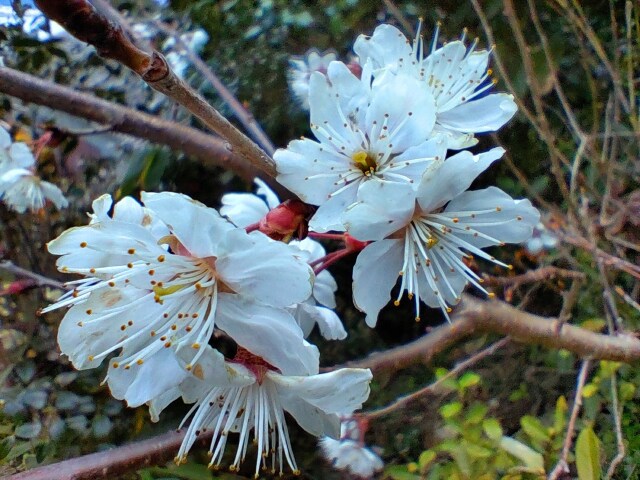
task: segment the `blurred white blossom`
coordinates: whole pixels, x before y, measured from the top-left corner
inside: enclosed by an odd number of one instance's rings
[[[289,62],[290,67],[288,71],[287,76],[290,88],[301,107],[305,110],[309,110],[309,84],[311,75],[315,72],[326,73],[330,62],[336,60],[336,55],[333,51],[322,54],[313,48],[303,56],[292,57]]]
[[[375,474],[383,469],[384,465],[382,460],[372,449],[368,448],[364,442],[364,433],[357,418],[349,416],[344,416],[341,420],[341,432],[340,439],[335,439],[328,437],[324,437],[320,439],[319,443],[323,456],[331,463],[334,468],[345,471],[357,478],[362,479],[371,479]]]
[[[19,213],[23,213],[27,211],[37,212],[44,208],[48,200],[58,209],[68,207],[68,202],[58,187],[51,183],[44,181],[35,173],[36,160],[28,146],[22,142],[12,142],[9,133],[0,126],[0,198],[12,209]]]

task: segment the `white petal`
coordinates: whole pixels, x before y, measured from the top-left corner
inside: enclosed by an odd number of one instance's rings
[[[512,95],[500,93],[486,96],[477,100],[464,103],[446,112],[438,114],[438,123],[446,128],[461,132],[465,132],[478,133],[496,131],[500,128],[515,115],[517,108]]]
[[[24,168],[29,169],[35,165],[35,159],[30,149],[26,144],[21,142],[17,142],[12,144],[9,150],[12,162],[12,168]]]
[[[531,237],[535,225],[539,222],[540,214],[531,204],[529,200],[515,200],[501,190],[495,187],[490,187],[483,190],[465,192],[455,198],[446,206],[445,213],[452,215],[459,212],[490,210],[490,213],[477,213],[474,218],[461,215],[459,219],[461,225],[469,223],[473,229],[488,235],[503,243],[522,243]],[[470,235],[462,237],[465,241],[480,248],[497,244],[485,238]]]
[[[222,329],[240,345],[254,354],[259,356],[278,369],[284,374],[303,375],[316,374],[319,368],[319,354],[317,348],[304,341],[302,331],[293,317],[284,310],[260,305],[244,300],[239,299],[236,295],[221,294],[218,306],[216,326]]]
[[[324,270],[315,276],[316,278],[313,289],[313,298],[321,305],[330,308],[336,308],[335,296],[335,292],[337,289],[337,283],[328,270]]]
[[[369,384],[373,376],[369,369],[350,369],[346,368],[327,373],[305,377],[297,377],[285,376],[270,372],[266,375],[275,383],[284,408],[291,413],[303,429],[317,436],[324,435],[338,437],[340,432],[340,422],[331,421],[327,422],[326,414],[336,414],[350,412],[360,408],[367,399],[370,392]],[[333,431],[325,431],[330,422]]]
[[[94,368],[100,364],[104,357],[94,358],[141,331],[150,329],[148,324],[162,315],[162,306],[154,301],[152,296],[147,292],[132,288],[117,288],[105,287],[91,293],[87,301],[73,306],[65,315],[58,329],[58,342],[61,352],[69,357],[76,369]],[[101,318],[102,311],[108,308],[124,307],[147,295],[149,300],[144,300],[127,310],[118,317]],[[152,340],[149,335],[143,333],[147,339]],[[127,324],[131,319],[131,325]]]
[[[11,137],[8,131],[6,130],[2,127],[0,127],[0,149],[8,149],[10,146],[12,142],[11,141]]]
[[[186,377],[179,387],[185,403],[193,403],[201,399],[210,392],[212,388],[218,387],[225,388],[241,387],[253,384],[256,380],[254,375],[247,370],[244,366],[236,363],[227,362],[222,354],[208,345],[205,345],[205,350],[199,358],[197,363],[192,369],[191,374]]]
[[[358,256],[353,271],[353,297],[354,303],[358,309],[366,313],[366,323],[371,327],[375,327],[379,311],[389,302],[391,290],[396,283],[403,263],[403,241],[399,239],[386,239],[369,244]]]
[[[340,179],[340,175],[349,171],[352,162],[351,158],[315,141],[308,139],[291,141],[286,149],[279,149],[274,154],[274,160],[276,164],[278,173],[277,178],[278,182],[298,195],[304,202],[316,205],[320,205],[327,201],[329,195],[339,188],[336,184]]]
[[[377,27],[371,37],[360,35],[354,45],[354,50],[363,64],[370,59],[376,68],[388,66],[390,67],[397,66],[400,58],[404,61],[411,59],[412,55],[412,49],[411,45],[405,36],[396,27],[386,24],[382,24]]]
[[[297,305],[295,312],[295,317],[303,332],[305,338],[309,335],[315,325],[318,325],[321,335],[328,340],[342,340],[347,337],[347,333],[340,319],[334,311],[327,308],[312,305],[305,303]]]
[[[417,200],[423,212],[428,213],[442,206],[447,202],[469,188],[474,179],[488,168],[490,164],[504,155],[504,148],[498,147],[478,155],[473,155],[467,151],[461,152],[447,159],[440,168],[427,171],[420,184],[417,195]]]
[[[404,183],[372,180],[364,183],[359,189],[357,202],[350,206],[342,216],[344,225],[349,234],[361,241],[380,240],[403,227],[409,222],[414,211],[415,199],[415,192],[410,184]]]
[[[273,242],[265,235],[259,232],[248,234],[243,230],[238,229],[228,233],[220,247],[220,256],[216,262],[216,268],[224,282],[237,292],[264,304],[279,307],[285,307],[305,300],[311,295],[314,278],[313,272],[307,263],[296,254],[297,249],[281,242]]]
[[[112,197],[108,194],[103,194],[92,202],[92,206],[93,214],[90,215],[92,219],[90,223],[94,223],[97,221],[107,221],[111,219],[108,215],[110,210],[113,203]]]
[[[342,215],[348,207],[353,204],[356,200],[358,186],[354,183],[340,193],[333,196],[320,206],[311,219],[309,223],[309,227],[312,231],[319,232],[326,232],[331,230],[338,231],[345,231],[342,221]]]
[[[217,246],[223,238],[225,233],[235,228],[231,223],[221,217],[217,211],[202,204],[184,195],[168,192],[156,193],[142,192],[141,197],[145,206],[150,209],[169,227],[172,232],[188,250],[194,256],[200,257],[217,256]]]
[[[371,103],[366,114],[366,132],[376,132],[375,138],[369,138],[374,152],[384,152],[387,148],[396,153],[420,144],[428,139],[435,124],[435,100],[429,91],[423,87],[422,83],[413,77],[401,75],[391,77],[373,90]],[[388,126],[386,130],[382,129],[384,125]]]
[[[237,226],[243,228],[258,222],[268,213],[269,208],[265,202],[259,197],[253,194],[245,193],[231,193],[223,195],[221,201],[222,205],[220,209],[220,214],[227,218]]]
[[[68,205],[68,200],[64,196],[60,189],[55,185],[51,183],[42,180],[39,184],[44,196],[47,200],[51,201],[57,209],[66,208]]]
[[[163,349],[150,357],[141,365],[133,365],[130,369],[126,369],[121,366],[113,369],[113,362],[110,363],[108,374],[108,384],[114,398],[127,401],[128,407],[136,407],[159,397],[167,391],[176,388],[189,374],[172,349]],[[118,363],[120,356],[113,360]]]
[[[163,393],[148,402],[150,418],[153,422],[158,422],[160,413],[170,404],[181,396],[181,391],[179,387],[174,387],[167,390]]]
[[[263,181],[259,178],[255,178],[254,183],[257,185],[256,194],[265,198],[266,203],[269,209],[273,209],[281,203],[278,197],[274,191],[270,189],[268,185]]]

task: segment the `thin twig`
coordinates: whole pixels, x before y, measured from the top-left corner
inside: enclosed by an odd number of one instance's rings
[[[637,310],[640,311],[640,304],[637,302],[630,296],[619,286],[615,285],[614,288],[615,292],[619,295],[630,305]]]
[[[616,441],[617,453],[611,462],[604,478],[608,480],[612,478],[616,469],[625,457],[626,449],[623,436],[621,423],[622,405],[619,403],[617,389],[617,374],[615,371],[611,378],[610,389],[611,387],[611,397],[614,426],[616,434]]]
[[[368,412],[364,412],[360,414],[370,420],[384,416],[403,408],[410,403],[426,395],[434,393],[441,384],[447,380],[456,376],[471,366],[477,363],[488,356],[493,355],[496,351],[505,346],[510,342],[509,338],[505,337],[473,355],[467,359],[459,363],[447,373],[434,382],[408,395],[399,398],[390,404],[382,408]]]
[[[590,360],[584,360],[577,378],[577,383],[575,396],[572,410],[566,434],[560,459],[549,475],[547,480],[556,480],[564,473],[569,473],[568,457],[572,444],[573,437],[575,433],[576,422],[582,403],[582,392],[585,384],[590,363]]]
[[[553,266],[545,266],[535,270],[531,270],[521,275],[509,276],[494,276],[484,275],[483,279],[485,285],[509,286],[515,288],[523,284],[536,282],[558,278],[565,278],[585,280],[585,273],[560,268]]]
[[[203,77],[209,82],[232,111],[236,117],[254,139],[269,155],[273,155],[275,148],[269,138],[252,115],[229,90],[222,82],[209,66],[194,52],[189,48],[184,41],[176,31],[160,21],[153,22],[157,27],[174,40],[179,48],[183,49],[187,57]]]
[[[16,276],[27,278],[33,280],[37,286],[49,286],[66,291],[67,289],[64,283],[44,276],[18,266],[8,260],[0,261],[0,269],[7,271]]]

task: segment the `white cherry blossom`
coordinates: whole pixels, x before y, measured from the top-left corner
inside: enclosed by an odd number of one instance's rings
[[[320,206],[310,222],[310,228],[315,231],[344,230],[342,215],[347,207],[355,202],[359,188],[366,183],[373,182],[389,185],[398,183],[412,185],[415,190],[425,169],[431,161],[446,154],[446,139],[432,135],[435,119],[435,105],[433,96],[428,90],[420,87],[420,81],[412,77],[399,75],[390,77],[384,82],[370,85],[365,71],[360,81],[341,62],[331,62],[326,77],[318,73],[311,76],[310,105],[311,127],[317,141],[305,138],[290,142],[287,148],[278,150],[274,156],[278,173],[277,180],[307,203]]]
[[[494,84],[490,77],[492,72],[487,68],[491,51],[476,50],[477,39],[469,47],[465,43],[465,33],[460,40],[447,43],[438,49],[437,43],[439,26],[436,30],[430,52],[425,56],[424,44],[419,27],[415,40],[411,43],[395,26],[384,24],[377,27],[372,36],[361,35],[355,43],[354,49],[363,65],[370,64],[377,82],[387,82],[389,75],[407,75],[420,80],[423,89],[428,90],[435,99],[436,119],[435,131],[449,134],[449,148],[461,149],[477,144],[474,134],[478,133],[496,131],[512,118],[517,109],[512,95],[501,93],[486,94]]]
[[[114,370],[135,370],[164,349],[187,350],[185,369],[195,364],[216,327],[222,329],[237,342],[276,366],[294,357],[307,366],[298,373],[305,374],[313,369],[318,357],[317,349],[303,342],[302,331],[285,307],[309,298],[313,282],[313,273],[308,265],[285,244],[272,241],[259,232],[248,234],[221,217],[217,212],[183,195],[168,193],[142,193],[145,210],[130,203],[115,209],[114,218],[105,217],[106,202],[104,198],[95,204],[97,210],[88,226],[72,228],[48,244],[49,252],[61,256],[56,264],[64,273],[78,273],[89,278],[78,281],[74,291],[43,311],[70,306],[59,328],[58,341],[61,349],[79,369],[95,367],[112,352],[123,350],[110,364],[108,378],[120,378],[133,382],[136,376],[116,375]],[[111,386],[115,390],[127,392],[126,386]]]
[[[496,187],[473,191],[467,191],[473,180],[504,152],[500,147],[476,156],[466,151],[449,158],[426,173],[419,187],[415,209],[395,209],[384,200],[380,200],[373,189],[362,189],[358,202],[347,213],[347,224],[351,235],[362,240],[375,240],[359,254],[353,273],[353,295],[356,306],[365,313],[368,326],[375,326],[379,312],[389,300],[389,294],[399,277],[401,279],[398,297],[393,301],[397,306],[404,293],[415,302],[416,320],[420,319],[420,301],[432,307],[440,307],[447,318],[453,304],[459,303],[461,291],[469,282],[484,292],[479,276],[463,262],[471,254],[503,266],[507,266],[480,249],[488,246],[522,242],[528,239],[539,219],[539,213],[528,200],[515,200]]]
[[[341,340],[346,338],[347,334],[342,323],[336,313],[332,309],[336,308],[335,295],[337,288],[337,283],[329,271],[323,270],[316,276],[311,297],[291,308],[292,313],[303,331],[305,338],[311,333],[313,327],[317,324],[323,337],[332,340]],[[256,179],[256,194],[244,193],[225,194],[222,198],[221,214],[229,219],[239,227],[245,227],[257,223],[272,209],[279,205],[280,201],[275,193],[260,179]],[[308,263],[323,257],[326,252],[320,243],[309,238],[299,241],[293,240],[288,244],[297,251]]]
[[[239,432],[238,446],[230,470],[236,472],[245,458],[251,438],[251,433],[258,452],[255,462],[255,478],[259,478],[260,469],[282,474],[286,464],[295,473],[299,473],[289,437],[284,412],[289,412],[301,427],[309,433],[318,436],[326,435],[336,438],[340,436],[340,420],[338,412],[357,410],[368,397],[371,371],[362,369],[343,369],[323,374],[311,374],[306,376],[292,375],[274,368],[262,359],[240,351],[232,361],[226,361],[220,353],[209,348],[198,365],[199,369],[179,386],[186,403],[195,403],[185,420],[192,418],[177,457],[177,461],[185,461],[188,452],[199,434],[207,430],[213,430],[213,437],[209,452],[211,457],[210,466],[216,468],[220,467],[230,432]]]

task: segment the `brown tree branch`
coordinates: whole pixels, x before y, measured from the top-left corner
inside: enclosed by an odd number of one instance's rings
[[[77,92],[73,90],[6,67],[0,67],[0,92],[20,99],[26,102],[41,105],[92,121],[107,125],[114,131],[131,135],[164,145],[198,158],[204,164],[221,166],[232,171],[248,181],[252,181],[257,174],[240,156],[230,151],[226,142],[198,130],[136,111],[132,109],[109,102],[88,94]]]
[[[201,96],[173,72],[162,54],[157,51],[148,53],[135,46],[122,27],[99,12],[86,0],[36,0],[36,4],[47,17],[57,22],[77,38],[94,46],[100,55],[113,59],[127,66],[135,72],[151,87],[179,103],[211,129],[224,138],[231,144],[228,148],[244,158],[247,163],[273,177],[276,175],[275,163],[264,151],[226,119]]]
[[[168,433],[146,440],[87,455],[40,467],[10,476],[5,480],[85,480],[112,479],[121,474],[149,466],[166,463],[174,457],[184,437],[184,431]],[[209,435],[205,435],[198,439],[199,444],[210,440]]]
[[[508,336],[514,341],[529,344],[537,344],[556,349],[565,349],[585,359],[595,359],[610,360],[632,363],[640,360],[640,340],[629,334],[614,335],[598,334],[576,326],[564,324],[561,329],[557,328],[559,321],[555,318],[546,318],[520,311],[506,303],[498,301],[482,301],[464,294],[463,301],[454,312],[451,323],[439,327],[413,342],[343,365],[347,367],[369,368],[375,372],[400,370],[416,364],[429,362],[432,358],[460,340],[473,334],[490,332]]]

